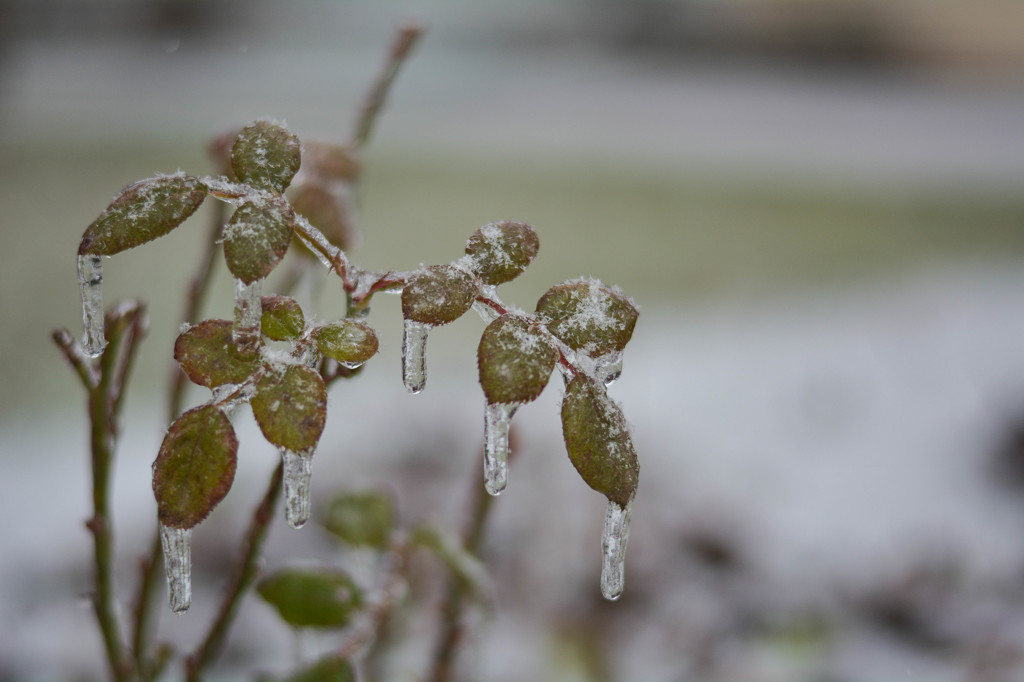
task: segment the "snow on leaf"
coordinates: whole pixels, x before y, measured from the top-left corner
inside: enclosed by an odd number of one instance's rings
[[[580,350],[594,358],[624,348],[631,338],[639,312],[634,302],[616,290],[606,287],[600,281],[579,279],[566,282],[549,289],[538,302],[536,310],[541,319],[554,335],[574,350]]]
[[[488,403],[525,403],[536,399],[547,384],[558,357],[558,353],[541,329],[529,318],[519,315],[503,315],[489,324],[482,335],[478,349],[479,379]]]
[[[261,297],[261,325],[262,333],[269,338],[276,341],[294,340],[301,336],[305,328],[305,321],[303,311],[296,300],[287,296],[274,295]]]
[[[497,285],[514,279],[528,267],[539,250],[539,239],[533,228],[525,223],[513,221],[486,224],[471,235],[466,246],[466,254],[472,258],[471,266],[485,284]]]
[[[403,315],[405,319],[435,326],[448,324],[459,318],[471,308],[478,292],[478,288],[471,275],[453,265],[436,265],[419,270],[411,276],[401,294]]]
[[[260,120],[246,126],[240,131],[233,144],[231,154],[231,165],[239,180],[256,188],[281,193],[286,188],[300,167],[301,159],[301,150],[298,138],[280,125],[266,120]]]
[[[278,196],[265,201],[243,203],[234,213],[225,227],[222,238],[225,258],[229,269],[234,276],[247,284],[266,277],[276,266],[284,256],[291,242],[294,213],[287,201]]]

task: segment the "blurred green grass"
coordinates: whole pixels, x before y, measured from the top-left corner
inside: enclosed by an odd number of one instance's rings
[[[482,223],[509,218],[530,221],[541,235],[541,253],[527,274],[503,288],[505,300],[528,309],[550,285],[578,276],[593,276],[620,286],[646,309],[669,308],[694,298],[746,296],[811,287],[837,287],[938,263],[1019,261],[1024,253],[1024,195],[962,188],[851,187],[796,178],[728,175],[592,159],[506,158],[405,151],[386,147],[370,154],[361,202],[363,242],[351,256],[365,268],[401,270],[451,260],[461,253],[466,237]],[[50,330],[65,325],[77,336],[81,328],[74,254],[82,232],[121,187],[144,176],[181,169],[202,174],[208,167],[202,152],[204,139],[34,144],[9,141],[0,145],[0,173],[4,226],[0,233],[0,286],[3,290],[2,391],[0,406],[5,421],[45,406],[80,401],[83,397],[49,341]],[[137,296],[149,301],[153,323],[133,391],[150,395],[161,393],[181,305],[180,296],[200,251],[206,223],[200,215],[164,239],[107,261],[105,300]],[[222,267],[208,316],[230,317],[230,288]],[[390,334],[398,328],[396,305],[385,304],[370,320]]]

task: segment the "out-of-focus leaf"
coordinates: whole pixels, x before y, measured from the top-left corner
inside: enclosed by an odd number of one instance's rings
[[[356,682],[356,677],[352,666],[348,661],[335,657],[327,657],[294,674],[284,678],[282,682]]]
[[[327,508],[323,523],[326,529],[345,543],[358,546],[368,546],[384,550],[389,544],[392,531],[395,525],[395,513],[391,498],[382,492],[364,491],[342,493],[333,498]]]
[[[340,571],[325,569],[284,569],[262,580],[257,587],[258,595],[278,611],[283,620],[295,627],[329,628],[345,626],[362,605],[362,592],[348,575]]]
[[[348,206],[345,201],[317,182],[309,181],[295,187],[290,198],[294,210],[303,216],[333,244],[345,251],[355,243],[355,230],[352,224]]]

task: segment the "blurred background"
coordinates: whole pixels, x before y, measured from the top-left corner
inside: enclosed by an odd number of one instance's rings
[[[1024,5],[1012,0],[579,0],[278,3],[265,0],[0,0],[0,382],[0,679],[102,679],[106,667],[86,594],[91,578],[87,425],[81,389],[48,338],[57,326],[82,331],[73,252],[84,229],[124,185],[157,172],[208,173],[207,139],[264,115],[285,121],[301,139],[345,140],[395,27],[410,18],[429,29],[398,81],[369,150],[358,215],[363,240],[350,256],[365,268],[401,270],[455,259],[476,227],[502,218],[528,221],[541,235],[541,255],[501,296],[527,310],[550,285],[579,276],[595,276],[635,297],[643,310],[614,394],[631,422],[642,468],[622,600],[604,604],[598,586],[603,499],[578,479],[560,445],[558,381],[517,415],[518,449],[508,489],[495,506],[482,556],[495,576],[496,612],[475,614],[459,667],[464,680],[933,681],[992,682],[1024,678]],[[357,379],[334,387],[314,476],[315,505],[337,490],[367,486],[394,490],[405,522],[458,526],[468,488],[479,480],[482,409],[473,350],[484,324],[468,317],[430,335],[427,391],[410,397],[400,381],[401,316],[397,298],[379,296],[369,321],[381,334],[382,350]],[[151,328],[133,384],[115,481],[118,583],[126,600],[154,527],[149,471],[166,424],[166,378],[184,290],[207,230],[201,217],[160,241],[112,259],[105,269],[107,301],[140,296],[150,304]],[[205,629],[252,506],[276,460],[241,409],[239,473],[231,495],[195,533],[194,608],[183,618],[162,614],[162,634],[188,651]],[[236,679],[239,671],[283,672],[327,640],[296,641],[266,606],[250,597],[213,679]],[[293,532],[278,520],[272,529],[265,564],[271,570],[297,559],[339,560],[339,553],[314,526]],[[412,681],[423,674],[436,628],[429,593],[388,678]],[[230,317],[231,285],[221,268],[206,316]],[[326,278],[315,307],[322,320],[342,315],[342,300]]]

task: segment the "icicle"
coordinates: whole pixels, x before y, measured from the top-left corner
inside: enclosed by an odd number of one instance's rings
[[[601,589],[603,597],[614,602],[620,597],[624,588],[624,562],[629,530],[632,504],[632,498],[624,508],[609,499],[607,506],[602,536],[602,544],[603,558],[601,576]]]
[[[165,570],[169,589],[169,599],[170,607],[174,613],[183,613],[189,609],[191,598],[191,538],[192,530],[171,527],[161,524],[160,531]]]
[[[250,284],[246,284],[237,278],[235,284],[235,298],[234,325],[232,333],[234,343],[241,351],[255,351],[258,347],[260,338],[262,310],[261,302],[262,280],[257,280]]]
[[[85,354],[91,357],[99,357],[106,345],[104,330],[104,314],[102,296],[102,257],[98,255],[78,255],[78,274],[81,293],[84,330],[82,349]]]
[[[403,377],[404,385],[410,393],[416,394],[423,390],[426,380],[425,351],[427,336],[430,325],[406,319],[404,323],[403,350]]]
[[[511,418],[519,407],[518,403],[497,403],[487,405],[485,412],[485,425],[484,434],[485,442],[484,451],[485,487],[488,493],[495,496],[500,494],[505,488],[507,484],[509,448],[509,431]]]
[[[293,528],[300,528],[307,522],[311,514],[311,498],[310,491],[312,455],[282,449],[284,469],[285,510],[287,523]]]
[[[623,355],[622,351],[612,351],[600,357],[595,360],[598,378],[602,380],[605,386],[609,386],[617,380],[621,376],[623,364]]]

